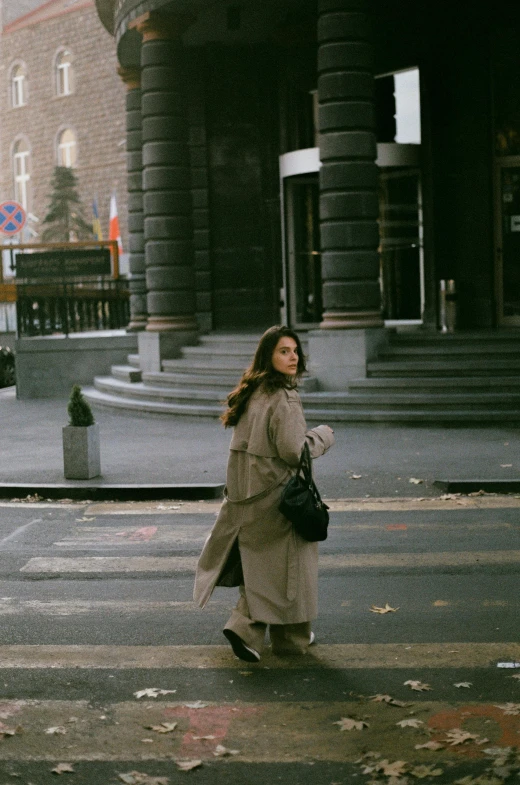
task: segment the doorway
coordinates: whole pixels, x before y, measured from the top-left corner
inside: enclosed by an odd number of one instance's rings
[[[520,327],[520,156],[506,156],[497,161],[496,168],[496,262],[497,322],[499,326],[507,326]]]

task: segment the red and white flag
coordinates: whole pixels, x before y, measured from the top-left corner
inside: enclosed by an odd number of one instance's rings
[[[112,194],[110,202],[109,227],[109,240],[116,240],[118,244],[118,249],[120,256],[123,252],[123,248],[121,238],[117,206],[115,194]]]

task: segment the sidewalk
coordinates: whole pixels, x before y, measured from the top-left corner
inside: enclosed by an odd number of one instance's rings
[[[323,494],[327,498],[362,497],[414,497],[437,496],[442,492],[433,486],[434,480],[453,479],[515,479],[520,477],[520,429],[513,426],[471,427],[439,427],[369,424],[335,425],[336,446],[315,464],[315,474]],[[102,477],[96,480],[97,484],[214,483],[224,482],[230,434],[215,420],[114,412],[99,409],[94,412],[101,431]],[[45,400],[17,401],[12,388],[0,390],[0,483],[48,483],[71,484],[63,479],[61,428],[68,423],[67,401]],[[411,477],[423,481],[417,484],[410,482]]]

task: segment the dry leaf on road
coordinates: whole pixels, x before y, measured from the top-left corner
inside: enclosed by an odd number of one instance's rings
[[[63,726],[55,726],[47,728],[44,732],[48,735],[64,735],[68,732],[67,731]]]
[[[156,777],[137,771],[131,771],[133,772],[119,773],[118,776],[119,780],[127,785],[169,785],[169,778],[165,777]]]
[[[202,760],[189,760],[187,761],[176,761],[176,764],[179,770],[184,771],[190,771],[201,766],[202,766]]]
[[[227,748],[222,745],[217,745],[213,753],[214,757],[224,757],[238,755],[240,750],[232,750]]]
[[[164,722],[159,725],[153,726],[144,726],[147,728],[162,734],[171,732],[175,730],[178,725],[178,722],[170,723]]]
[[[346,718],[341,718],[340,720],[333,723],[339,726],[340,731],[347,731],[356,730],[361,731],[365,727],[369,727],[369,724],[363,721],[359,721],[348,717]]]
[[[460,682],[458,683],[454,683],[453,687],[454,686],[457,688],[469,688],[473,685],[472,684],[471,682]]]
[[[431,691],[433,688],[429,685],[420,681],[416,680],[408,680],[404,682],[404,686],[410,686],[411,689],[415,691]]]
[[[479,739],[478,734],[472,734],[460,728],[456,728],[447,732],[446,737],[446,741],[450,746],[454,746],[462,744],[468,741],[475,741]]]
[[[187,703],[183,704],[184,706],[185,707],[193,709],[200,709],[204,708],[208,706],[208,704],[203,702],[199,700],[199,701]]]
[[[503,710],[505,715],[512,715],[512,716],[520,714],[520,704],[508,702],[508,703],[501,705],[494,705],[499,709]]]
[[[75,773],[71,763],[59,763],[56,767],[51,770],[51,772],[60,775],[64,773]]]
[[[400,721],[395,724],[403,728],[406,727],[410,727],[417,728],[424,724],[424,722],[416,718],[408,718]]]
[[[439,776],[443,774],[443,770],[439,768],[434,768],[434,766],[422,765],[417,766],[411,770],[410,774],[415,777],[421,779],[432,776]]]
[[[372,702],[380,702],[395,706],[404,708],[413,705],[393,698],[389,695],[385,694],[377,694],[369,697]]]
[[[350,478],[353,479],[361,479],[362,477],[362,475],[356,474],[352,474]]]
[[[404,774],[406,770],[408,764],[404,761],[397,760],[391,763],[386,759],[377,764],[377,769],[383,773],[386,776],[392,777],[393,776],[400,776]]]
[[[399,607],[395,608],[391,607],[388,602],[387,602],[384,607],[380,607],[378,606],[372,605],[369,610],[372,612],[379,614],[385,614],[399,610]]]
[[[419,750],[420,749],[426,749],[436,751],[444,748],[444,745],[436,741],[431,740],[423,744],[419,744],[415,745],[415,749]]]
[[[412,477],[409,479],[409,483],[412,484],[419,485],[417,484],[421,484],[425,481],[423,480],[418,478]]]
[[[177,693],[176,690],[167,690],[159,688],[145,688],[145,689],[135,692],[134,695],[137,699],[144,697],[157,698],[158,696]]]

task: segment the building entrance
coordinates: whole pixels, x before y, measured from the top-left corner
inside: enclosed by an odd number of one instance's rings
[[[520,326],[520,156],[507,156],[497,161],[496,184],[496,283],[498,314],[497,319],[499,325],[508,326]]]

